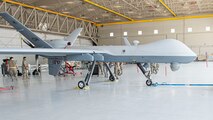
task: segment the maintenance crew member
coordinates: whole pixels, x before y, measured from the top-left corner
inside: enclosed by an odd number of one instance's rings
[[[22,69],[23,79],[26,79],[24,78],[29,79],[28,73],[29,69],[29,67],[26,60],[26,57],[23,57],[22,65]]]
[[[15,62],[14,61],[13,57],[10,57],[9,66],[9,73],[13,81],[13,76],[17,81],[17,66]]]
[[[115,78],[118,79],[118,75],[119,67],[119,62],[115,62],[114,65],[114,70]]]
[[[115,62],[114,67],[114,73],[117,80],[119,75],[120,76],[121,76],[123,72],[123,68],[122,67],[123,63],[121,62]]]

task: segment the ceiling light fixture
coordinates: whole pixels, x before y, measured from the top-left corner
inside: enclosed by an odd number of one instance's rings
[[[95,11],[95,9],[93,8],[89,8],[86,10],[91,11]]]
[[[102,14],[103,17],[108,17],[110,15],[107,13]]]
[[[48,6],[43,5],[39,6],[43,8],[48,8]]]
[[[117,5],[113,6],[116,8],[121,8],[123,6]]]
[[[65,11],[61,13],[67,14],[71,13],[69,11]]]
[[[115,21],[120,21],[122,19],[118,18],[114,18]]]
[[[132,14],[135,12],[133,11],[129,11],[126,13]]]
[[[75,2],[71,1],[69,1],[65,3],[69,4],[73,4]]]

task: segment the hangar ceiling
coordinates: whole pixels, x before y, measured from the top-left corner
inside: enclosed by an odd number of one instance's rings
[[[77,17],[90,20],[97,23],[122,22],[125,21],[138,20],[142,20],[158,18],[167,18],[179,16],[200,15],[205,14],[209,14],[213,12],[213,0],[16,0],[14,1],[20,2],[34,6],[56,11],[62,13],[71,15]],[[116,14],[114,13],[112,12],[116,12]],[[113,11],[108,11],[111,10]],[[120,14],[122,15],[117,15]]]
[[[102,26],[116,24],[121,24],[143,22],[148,22],[170,20],[175,20],[197,18],[202,18],[213,17],[213,0],[2,0],[0,3],[0,12],[7,12],[13,16],[25,25],[35,31],[57,34],[69,35],[74,29],[81,27],[83,30],[81,33],[81,37],[85,37],[92,40],[96,45],[98,42],[98,26]],[[0,26],[5,27],[11,27],[9,24],[0,17]]]

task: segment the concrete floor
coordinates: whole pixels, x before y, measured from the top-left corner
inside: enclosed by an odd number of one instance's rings
[[[213,102],[213,87],[175,87],[167,86],[147,87],[145,84],[145,79],[140,72],[137,72],[137,67],[134,65],[126,65],[124,68],[124,73],[120,78],[119,82],[109,82],[102,76],[99,77],[93,76],[90,86],[90,90],[78,90],[74,89],[78,81],[84,79],[84,76],[79,75],[75,77],[69,75],[65,77],[59,77],[55,78],[49,75],[45,72],[40,76],[35,77],[31,76],[30,80],[24,81],[19,78],[18,83],[12,83],[16,85],[15,90],[0,91],[0,119],[3,120],[131,120],[179,120],[212,120]],[[181,66],[180,70],[176,72],[171,72],[169,69],[169,65],[161,65],[159,74],[153,76],[153,81],[160,83],[164,82],[171,83],[213,83],[213,63],[210,62],[207,69],[205,62],[197,62]],[[0,82],[0,86],[8,86],[12,84],[7,77],[3,78],[1,77]],[[167,75],[165,75],[165,69],[167,69]]]

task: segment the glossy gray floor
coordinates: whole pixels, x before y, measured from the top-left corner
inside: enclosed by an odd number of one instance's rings
[[[124,73],[118,82],[109,82],[102,76],[98,77],[94,76],[91,81],[90,90],[78,90],[74,89],[78,81],[84,79],[84,76],[78,76],[74,77],[69,75],[65,77],[59,77],[55,78],[43,72],[41,76],[33,77],[32,75],[29,81],[23,81],[20,77],[17,83],[11,83],[8,78],[1,78],[1,86],[8,86],[11,84],[15,84],[16,86],[15,90],[0,91],[0,119],[3,120],[131,120],[199,120],[212,120],[213,102],[213,87],[174,87],[168,86],[148,87],[144,85],[145,79],[141,73],[137,71],[137,67],[134,65],[126,65],[124,68]],[[164,82],[171,83],[213,83],[213,63],[210,62],[207,69],[205,62],[197,62],[191,64],[183,65],[180,70],[174,73],[169,70],[169,65],[161,65],[159,74],[153,76],[153,81],[160,83]]]

